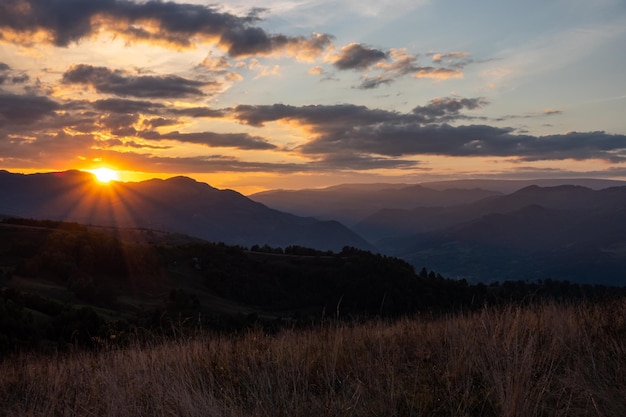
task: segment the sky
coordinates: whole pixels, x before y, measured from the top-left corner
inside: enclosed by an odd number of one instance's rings
[[[343,1],[265,0],[260,8],[242,0],[219,3],[201,0],[151,1],[111,0],[1,0],[0,5],[0,169],[25,173],[106,167],[119,171],[121,181],[135,181],[184,175],[217,187],[234,189],[246,194],[265,190],[322,187],[342,183],[402,182],[407,183],[473,178],[626,178],[626,3],[622,0],[475,0],[349,0]]]

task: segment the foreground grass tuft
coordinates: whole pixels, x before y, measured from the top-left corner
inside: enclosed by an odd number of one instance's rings
[[[242,335],[203,335],[190,339],[137,344],[129,348],[53,356],[22,355],[0,363],[0,415],[43,416],[439,416],[624,416],[626,410],[626,301],[600,305],[546,305],[493,309],[436,319],[418,317],[392,323],[339,324],[306,330],[283,331],[273,336],[255,330]]]

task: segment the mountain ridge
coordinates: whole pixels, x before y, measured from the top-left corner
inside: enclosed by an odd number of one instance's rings
[[[212,241],[249,246],[256,244],[278,246],[300,245],[326,250],[339,250],[344,246],[352,246],[370,250],[373,246],[337,221],[320,222],[316,219],[298,216],[273,209],[252,200],[233,190],[219,190],[207,184],[182,176],[138,182],[111,182],[107,184],[97,184],[92,174],[78,171],[65,171],[56,173],[32,174],[12,174],[6,171],[0,175],[0,213],[8,215],[124,227],[145,227],[153,229],[182,233]]]
[[[375,243],[387,254],[400,257],[416,266],[420,264],[435,268],[449,276],[463,276],[476,280],[498,280],[551,278],[578,282],[626,285],[626,186],[595,190],[578,186],[538,187],[532,186],[508,195],[486,199],[471,204],[443,209],[420,208],[408,210],[381,211],[354,229],[369,239],[379,238]]]

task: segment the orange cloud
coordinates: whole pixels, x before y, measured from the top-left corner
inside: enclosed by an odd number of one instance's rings
[[[423,68],[413,74],[414,78],[430,78],[434,79],[443,80],[454,78],[462,78],[463,74],[461,71],[444,68]]]

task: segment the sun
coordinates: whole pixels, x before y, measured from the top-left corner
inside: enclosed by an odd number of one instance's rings
[[[113,180],[115,181],[119,180],[119,176],[118,172],[112,169],[103,167],[99,168],[89,171],[95,175],[97,180],[102,183],[107,183]]]

